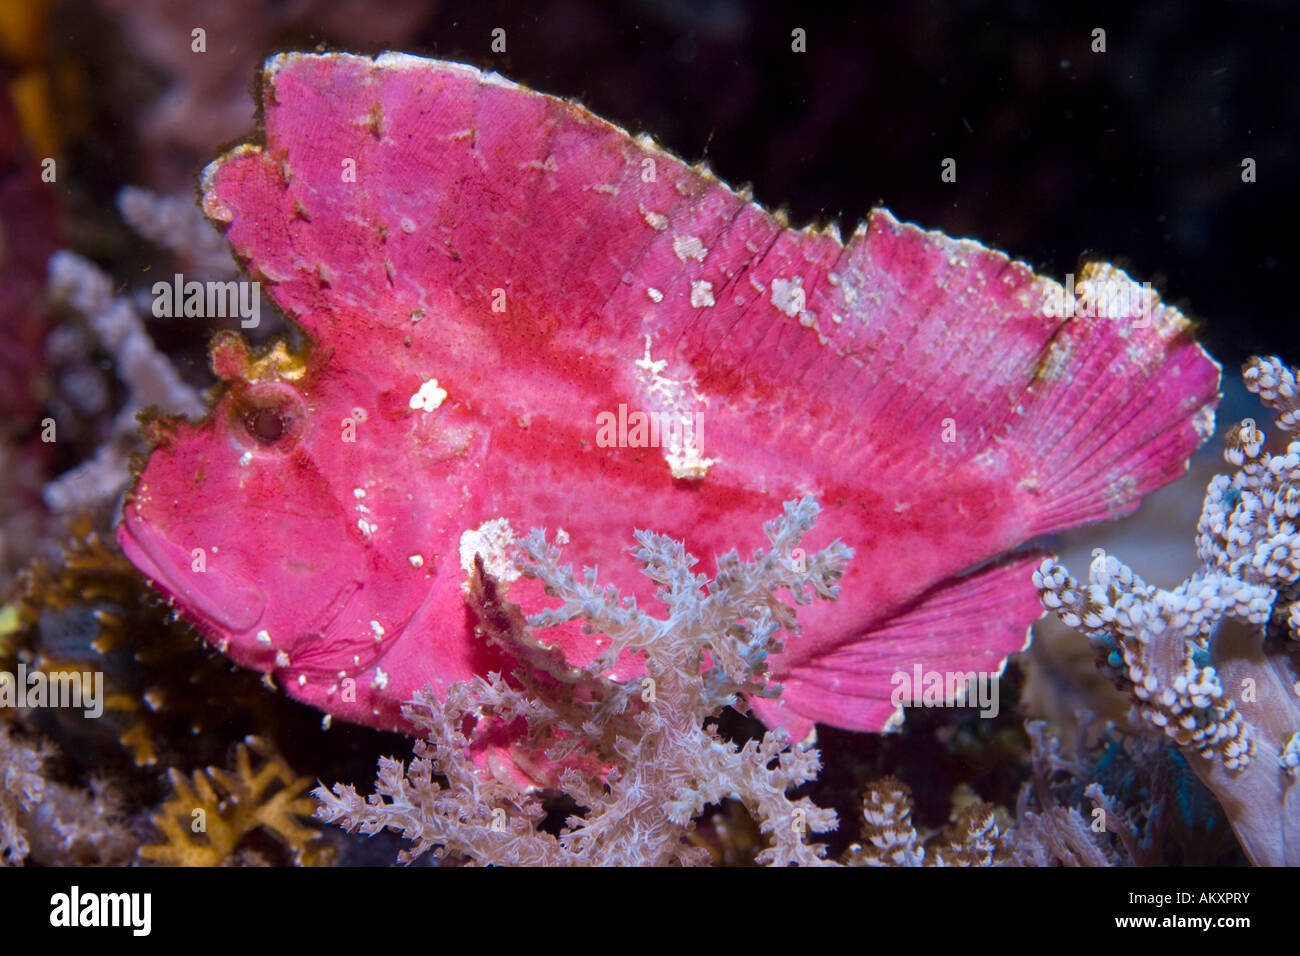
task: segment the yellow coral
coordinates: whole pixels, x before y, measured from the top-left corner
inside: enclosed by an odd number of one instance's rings
[[[188,866],[217,866],[231,861],[241,841],[256,829],[267,830],[286,845],[299,865],[322,865],[332,862],[333,848],[314,845],[321,833],[300,823],[298,817],[310,817],[316,805],[305,793],[313,781],[295,775],[289,765],[262,740],[251,736],[237,747],[234,774],[214,767],[194,772],[190,779],[174,769],[168,771],[175,791],[152,820],[166,841],[140,848],[141,859],[160,864]],[[264,759],[260,767],[254,771],[250,751]]]

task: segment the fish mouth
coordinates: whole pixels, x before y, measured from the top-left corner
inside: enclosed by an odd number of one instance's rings
[[[228,634],[247,631],[257,625],[266,610],[267,600],[265,593],[253,583],[237,579],[217,566],[209,567],[203,548],[187,549],[152,527],[128,509],[117,529],[117,539],[128,559],[165,594],[179,602],[202,620],[194,622]]]

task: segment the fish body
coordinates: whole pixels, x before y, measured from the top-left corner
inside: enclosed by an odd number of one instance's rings
[[[289,693],[338,717],[385,728],[404,726],[399,707],[417,691],[512,666],[475,634],[465,584],[477,553],[527,612],[546,604],[535,582],[515,578],[509,541],[539,526],[569,542],[564,556],[653,607],[653,588],[627,552],[637,527],[669,534],[706,562],[723,551],[767,546],[760,529],[789,500],[811,492],[824,509],[807,552],[839,538],[854,549],[839,600],[800,610],[801,631],[770,664],[782,695],[752,702],[761,718],[801,736],[816,722],[875,732],[897,720],[890,676],[902,671],[999,672],[1041,611],[1030,576],[1038,557],[1013,550],[1035,536],[1132,511],[1142,495],[1184,472],[1187,457],[1212,430],[1219,370],[1192,339],[1186,319],[1109,266],[1090,266],[1072,291],[993,250],[902,223],[880,209],[844,243],[834,230],[795,229],[713,177],[571,104],[462,65],[410,57],[285,54],[266,61],[262,83],[266,144],[237,147],[204,171],[203,204],[243,263],[311,343],[301,356],[280,347],[255,357],[230,333],[213,342],[213,368],[229,383],[204,422],[155,422],[153,451],[126,503],[118,537],[128,556],[216,645],[238,663],[271,673]],[[601,637],[567,629],[559,640],[570,662],[590,661]],[[1129,294],[1128,308],[1088,309],[1102,289]]]

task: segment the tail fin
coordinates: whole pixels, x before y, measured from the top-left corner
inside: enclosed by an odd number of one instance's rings
[[[1091,314],[1066,321],[1051,340],[1026,395],[1025,414],[1012,430],[1013,439],[1036,460],[1037,490],[1033,533],[1044,533],[1130,512],[1143,495],[1185,473],[1187,457],[1213,433],[1220,368],[1191,337],[1188,320],[1122,272],[1107,265],[1090,265],[1083,270],[1077,299]],[[1108,312],[1094,304],[1108,297],[1121,305]],[[1069,290],[1061,290],[1062,300],[1069,304]]]

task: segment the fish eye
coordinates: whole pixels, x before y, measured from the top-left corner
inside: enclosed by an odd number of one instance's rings
[[[237,445],[251,451],[286,452],[295,446],[302,433],[305,420],[305,406],[298,392],[287,384],[276,382],[253,383],[233,393],[229,408],[228,422],[231,436]]]
[[[264,407],[252,410],[245,418],[245,428],[252,437],[263,444],[274,444],[282,438],[286,430],[285,420],[278,410]]]

